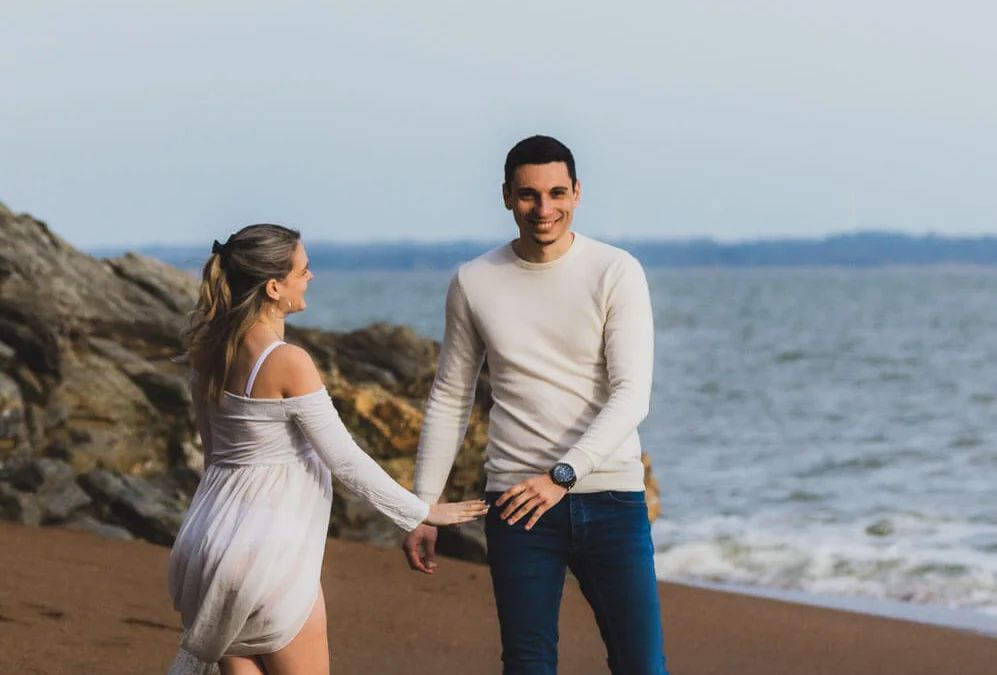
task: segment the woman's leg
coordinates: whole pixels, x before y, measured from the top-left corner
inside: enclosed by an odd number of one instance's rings
[[[225,656],[220,660],[219,664],[221,675],[267,675],[260,661],[260,657],[254,656],[243,657],[233,656]]]
[[[330,662],[324,594],[320,587],[318,596],[311,612],[303,627],[290,644],[279,651],[261,656],[265,675],[330,675]]]

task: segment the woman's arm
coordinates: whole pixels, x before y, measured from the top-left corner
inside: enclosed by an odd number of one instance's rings
[[[197,430],[201,440],[204,465],[205,471],[209,466],[212,459],[212,441],[208,407],[197,385],[197,373],[191,369],[188,382],[192,399]]]
[[[424,521],[434,524],[450,524],[469,521],[485,512],[486,508],[481,502],[464,502],[431,507],[396,482],[367,454],[357,445],[338,414],[308,353],[296,346],[286,346],[275,350],[274,356],[283,351],[274,366],[282,365],[282,379],[287,378],[284,389],[289,397],[298,397],[285,402],[290,415],[302,431],[316,452],[332,473],[354,493],[364,499],[406,531],[411,531]]]

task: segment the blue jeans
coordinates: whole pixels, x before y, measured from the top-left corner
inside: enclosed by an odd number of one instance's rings
[[[500,624],[504,675],[556,675],[559,610],[567,568],[572,571],[595,615],[608,655],[608,666],[613,675],[666,675],[660,612],[648,513],[643,492],[603,492],[568,495],[538,521],[530,532],[523,529],[528,517],[511,526],[500,518],[502,507],[491,507],[485,523],[489,563]],[[501,493],[486,493],[487,502],[493,503]]]

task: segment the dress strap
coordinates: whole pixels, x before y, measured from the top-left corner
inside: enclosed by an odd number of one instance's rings
[[[285,342],[278,340],[267,346],[258,358],[252,369],[246,385],[245,397],[249,398],[256,378],[261,367],[266,359],[274,349],[281,345],[286,344]]]

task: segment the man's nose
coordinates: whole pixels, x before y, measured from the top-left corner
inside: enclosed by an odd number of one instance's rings
[[[540,196],[536,203],[536,215],[542,218],[552,215],[554,211],[552,201],[548,196]]]

